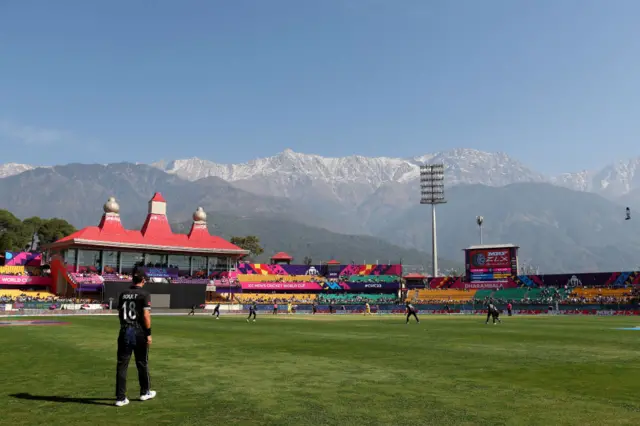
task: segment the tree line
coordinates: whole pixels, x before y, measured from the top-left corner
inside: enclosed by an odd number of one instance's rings
[[[24,251],[37,250],[41,245],[49,244],[76,232],[76,228],[65,220],[57,218],[46,219],[35,216],[21,220],[7,210],[0,208],[0,253],[7,251]]]

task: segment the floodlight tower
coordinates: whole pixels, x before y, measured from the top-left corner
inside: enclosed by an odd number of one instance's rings
[[[484,220],[485,219],[481,216],[477,216],[476,218],[476,222],[479,228],[480,240],[480,245],[484,244],[483,243],[483,235],[482,228]]]
[[[433,277],[438,277],[437,248],[436,221],[436,205],[446,203],[444,189],[444,164],[431,164],[429,165],[422,165],[420,168],[421,204],[430,204],[432,208],[432,255]]]

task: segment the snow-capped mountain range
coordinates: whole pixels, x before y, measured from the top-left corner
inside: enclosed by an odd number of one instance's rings
[[[427,163],[444,163],[447,169],[445,182],[450,185],[477,183],[492,186],[501,186],[518,182],[546,182],[578,191],[594,192],[611,197],[622,196],[640,187],[640,157],[607,165],[601,169],[562,174],[558,176],[547,176],[534,170],[504,153],[491,153],[470,149],[458,149],[408,158],[371,157],[355,156],[332,158],[309,154],[298,153],[288,149],[277,155],[238,164],[221,164],[197,158],[153,163],[155,167],[189,180],[196,180],[213,175],[230,182],[239,182],[259,179],[279,177],[285,187],[293,181],[310,179],[332,186],[349,183],[363,185],[374,190],[386,183],[408,183],[417,182],[419,178],[419,165]]]
[[[640,157],[607,165],[601,169],[562,174],[558,176],[545,176],[503,153],[491,153],[470,149],[458,149],[408,158],[402,158],[353,156],[336,158],[300,153],[288,149],[276,155],[239,164],[222,164],[199,158],[194,158],[155,162],[151,165],[168,173],[175,174],[185,179],[193,181],[208,177],[217,177],[236,184],[246,190],[280,196],[288,196],[301,190],[307,184],[321,186],[337,195],[344,191],[345,186],[353,186],[373,192],[385,184],[415,184],[419,178],[419,166],[426,163],[441,162],[447,166],[446,183],[450,185],[477,183],[492,186],[501,186],[518,182],[546,182],[580,191],[594,192],[609,197],[620,197],[640,187]],[[0,165],[0,178],[15,175],[36,167],[26,164],[8,163]]]
[[[356,183],[368,185],[374,189],[387,182],[409,183],[419,178],[419,165],[430,162],[443,162],[447,167],[447,182],[452,185],[463,183],[481,183],[493,186],[499,186],[514,182],[531,181],[544,181],[544,176],[531,171],[524,165],[502,153],[489,153],[466,149],[460,149],[406,159],[401,158],[352,156],[337,158],[324,157],[317,155],[298,153],[288,149],[277,155],[240,164],[220,164],[196,158],[154,163],[153,165],[169,173],[174,173],[188,180],[195,180],[211,176],[215,176],[231,182],[276,175],[302,176],[330,183]]]

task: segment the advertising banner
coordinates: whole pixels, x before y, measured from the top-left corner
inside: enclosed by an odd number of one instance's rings
[[[24,303],[16,302],[18,303],[14,303],[14,308],[17,309],[50,309],[52,305],[53,306],[56,304],[52,302],[22,302]]]
[[[242,263],[238,265],[238,273],[242,274],[257,275],[310,275],[315,276],[324,275],[324,267],[319,265],[297,265],[275,264],[256,264]]]
[[[382,283],[355,283],[351,282],[349,283],[340,283],[341,287],[345,290],[358,291],[377,291],[381,292],[390,291],[397,291],[400,287],[400,282]]]
[[[476,282],[465,282],[461,280],[456,280],[451,286],[446,288],[469,289],[497,289],[501,287],[504,288],[514,288],[518,287],[517,283],[511,279],[504,281]]]
[[[340,276],[359,275],[393,275],[402,276],[402,264],[361,264],[363,265],[349,264],[351,265],[342,266],[339,274]]]
[[[258,264],[242,263],[238,265],[238,273],[243,274],[274,275],[302,275],[323,276],[329,278],[336,278],[344,276],[357,275],[402,275],[402,265],[398,264],[386,264],[382,265],[376,264],[366,264],[358,265],[354,264],[344,265],[298,265],[276,264]]]
[[[497,289],[502,286],[504,287],[503,283],[498,281],[495,281],[491,282],[481,282],[463,283],[463,288],[468,289]]]
[[[49,286],[53,283],[51,277],[29,276],[20,276],[4,275],[0,275],[0,285],[45,285]]]
[[[10,266],[18,266],[22,265],[27,266],[40,266],[42,262],[42,253],[22,252],[13,252],[7,251],[4,253],[5,259],[5,265]]]
[[[280,265],[287,275],[308,275],[315,276],[322,275],[323,270],[322,266],[318,265],[308,265],[310,266],[304,265]]]
[[[321,284],[313,282],[298,283],[290,282],[258,282],[252,283],[242,282],[241,286],[243,290],[271,290],[275,291],[284,290],[311,290],[313,291],[322,290],[323,288]]]
[[[177,268],[150,267],[144,267],[143,270],[147,277],[154,278],[167,278],[174,279],[178,278],[179,273],[179,269]]]

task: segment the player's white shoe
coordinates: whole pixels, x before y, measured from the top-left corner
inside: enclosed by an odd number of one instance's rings
[[[142,395],[139,397],[140,401],[146,401],[152,399],[156,397],[156,391],[153,391],[151,390],[146,393],[148,394]]]
[[[217,317],[215,318],[218,320],[221,318]]]
[[[116,401],[115,406],[118,407],[122,407],[129,404],[129,400],[126,398],[123,400]]]

